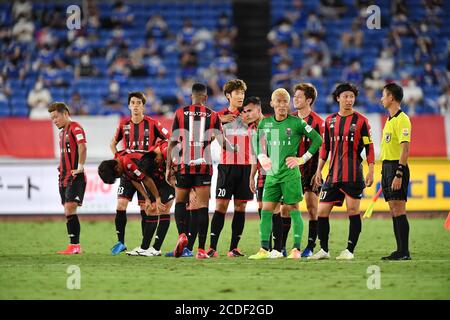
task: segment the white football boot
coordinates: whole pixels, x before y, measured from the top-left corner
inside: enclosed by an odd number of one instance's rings
[[[137,247],[130,251],[127,251],[126,254],[130,256],[140,256],[141,254],[142,253],[146,251],[147,250],[145,250],[140,247]]]
[[[354,259],[354,255],[347,249],[346,249],[342,251],[339,256],[336,257],[336,260],[352,260]]]
[[[270,251],[268,255],[268,258],[271,259],[275,259],[284,258],[283,254],[280,252],[274,249],[275,250]]]
[[[307,257],[307,260],[317,260],[330,259],[330,254],[322,249],[319,249],[321,250],[309,257]]]

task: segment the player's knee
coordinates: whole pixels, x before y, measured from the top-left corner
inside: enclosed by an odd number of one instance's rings
[[[128,203],[129,201],[126,199],[119,199],[117,203],[117,210],[125,211],[127,209]],[[142,208],[142,204],[141,207],[142,211],[143,210]]]
[[[244,212],[246,208],[246,202],[236,201],[234,204],[235,211]]]
[[[77,203],[72,202],[64,204],[64,208],[65,216],[68,216],[76,214],[77,207],[78,207]]]

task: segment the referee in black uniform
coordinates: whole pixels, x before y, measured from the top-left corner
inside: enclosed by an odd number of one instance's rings
[[[382,260],[411,260],[408,243],[409,243],[409,225],[406,214],[406,204],[410,174],[407,162],[410,147],[411,135],[411,123],[409,117],[402,111],[400,107],[403,96],[403,91],[402,87],[394,83],[389,83],[384,87],[381,102],[390,115],[385,124],[382,135],[381,151],[382,169],[382,188],[385,199],[388,203],[393,220],[393,227],[397,245],[397,249],[388,256],[382,257]]]

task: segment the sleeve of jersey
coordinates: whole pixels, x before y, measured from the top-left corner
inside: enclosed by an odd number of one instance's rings
[[[214,113],[213,116],[214,126],[213,126],[215,130],[219,130],[221,134],[223,132],[223,128],[219,118],[219,113]]]
[[[410,142],[411,140],[411,123],[409,118],[407,117],[402,117],[399,122],[398,125],[399,123],[397,130],[398,130],[397,135],[399,137],[399,141],[400,143],[405,142]]]
[[[163,140],[171,138],[170,137],[169,131],[166,128],[162,126],[162,124],[158,121],[155,126],[154,128],[155,130],[155,136],[156,136]]]
[[[369,124],[367,120],[365,120],[362,127],[361,134],[363,143],[365,148],[367,159],[368,164],[372,164],[375,162],[375,158],[374,147],[371,135],[371,129]]]
[[[302,119],[302,125],[306,136],[310,139],[312,143],[307,151],[312,155],[316,153],[319,149],[322,143],[322,139],[319,133],[304,121]]]
[[[267,141],[264,129],[263,130],[264,125],[264,121],[261,121],[258,126],[256,132],[252,137],[252,146],[254,151],[257,157],[260,154],[266,154],[267,156],[267,147],[266,145]]]
[[[172,127],[172,134],[170,140],[173,141],[179,141],[180,137],[180,129],[178,116],[179,114],[180,113],[176,112]]]
[[[120,142],[118,141],[122,140],[123,136],[123,132],[122,130],[123,126],[122,121],[121,121],[118,128],[117,129],[115,133],[115,134],[114,138],[116,142]]]
[[[130,162],[126,164],[127,169],[132,175],[135,180],[140,181],[144,180],[145,176],[134,163]]]
[[[76,143],[79,144],[86,143],[86,138],[84,130],[81,127],[77,126],[72,129],[72,130],[76,140]]]
[[[323,135],[323,142],[321,146],[320,153],[319,155],[321,159],[325,161],[327,160],[330,149],[330,139],[329,132],[326,120],[322,125]]]

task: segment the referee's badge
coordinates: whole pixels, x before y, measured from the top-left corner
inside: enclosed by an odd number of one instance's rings
[[[407,128],[403,128],[402,131],[402,135],[406,137],[409,136],[409,129]]]
[[[391,133],[386,133],[385,136],[385,140],[388,144],[391,140]]]

